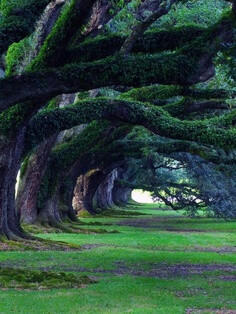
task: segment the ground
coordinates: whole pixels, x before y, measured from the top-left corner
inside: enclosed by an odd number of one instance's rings
[[[36,235],[43,239],[66,242],[73,245],[67,246],[63,242],[54,247],[49,244],[45,249],[39,245],[33,248],[20,244],[5,243],[5,250],[0,252],[0,313],[129,313],[166,313],[170,314],[187,313],[236,313],[236,222],[228,222],[211,218],[188,218],[182,213],[158,208],[154,203],[147,205],[130,205],[122,211],[112,211],[94,218],[80,218],[86,224],[77,226],[79,233],[45,233],[45,229],[35,228]]]

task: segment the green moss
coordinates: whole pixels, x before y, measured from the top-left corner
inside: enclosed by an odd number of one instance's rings
[[[50,100],[47,106],[48,109],[53,109],[58,108],[59,104],[61,100],[61,96],[57,96]]]
[[[16,43],[14,43],[8,48],[5,60],[6,64],[6,76],[15,75],[21,74],[24,68],[29,61],[30,59],[29,55],[30,56],[31,54],[33,58],[33,52],[35,44],[35,40],[33,36],[29,36]]]
[[[84,26],[86,16],[83,16],[83,11],[78,7],[78,3],[76,0],[72,0],[69,6],[65,7],[60,17],[57,21],[55,25],[50,33],[46,39],[39,53],[35,59],[32,63],[28,68],[29,71],[36,70],[47,67],[48,66],[52,67],[57,66],[62,63],[65,58],[65,50],[69,42],[76,33],[80,31],[80,28]]]
[[[0,21],[0,50],[2,54],[10,45],[19,41],[30,34],[34,29],[35,24],[37,20],[50,0],[22,0],[18,1],[12,0],[10,1],[6,0],[2,0],[1,3],[1,9],[3,16]]]
[[[74,162],[77,158],[83,154],[96,144],[103,136],[108,128],[110,124],[108,121],[103,120],[98,122],[96,121],[93,122],[88,126],[77,136],[70,141],[58,145],[53,149],[51,159],[52,157],[52,163],[56,168],[61,170],[65,169]]]
[[[40,11],[51,1],[47,0],[1,0],[0,9],[3,15],[6,16],[17,14],[21,14],[36,15],[40,14]],[[29,17],[32,18],[32,17],[33,16]]]
[[[195,40],[185,46],[178,51],[184,54],[189,57],[192,58],[192,62],[205,54],[215,54],[219,51],[223,49],[224,51],[224,37],[222,40],[222,31],[230,33],[233,39],[233,33],[235,29],[236,24],[235,23],[235,18],[233,13],[231,9],[227,9],[221,17],[217,23],[210,27],[200,36]],[[226,39],[228,44],[229,39]]]
[[[218,34],[220,27],[224,27],[225,30],[232,31],[233,24],[232,20],[232,16],[228,13],[215,25],[189,44],[174,52],[167,52],[156,55],[140,55],[125,57],[118,54],[98,61],[78,64],[70,64],[65,66],[60,72],[56,71],[56,75],[60,74],[61,83],[67,86],[69,81],[80,87],[81,91],[108,85],[116,85],[141,86],[155,83],[168,84],[181,84],[186,85],[190,84],[189,80],[193,77],[198,69],[199,58],[207,52],[216,53],[220,48]],[[71,29],[72,34],[75,30],[73,25],[75,17],[71,18],[74,2],[67,8],[59,21],[46,41],[39,55],[30,67],[31,70],[41,68],[48,64],[58,49],[67,43],[66,36],[67,32],[63,33],[64,28]],[[3,134],[12,134],[26,121],[35,109],[35,104],[20,104],[6,111],[0,115],[0,132]],[[63,120],[62,116],[55,117],[48,129],[60,130]],[[87,111],[87,116],[93,116],[97,119],[95,112]],[[71,112],[71,125],[75,124],[72,109]],[[44,133],[43,126],[40,126],[39,132]],[[84,112],[84,120],[86,120],[85,114]]]
[[[20,177],[23,178],[26,173],[28,165],[29,165],[30,157],[30,155],[27,155],[23,161],[21,166],[20,173]]]
[[[58,109],[42,112],[36,118],[32,119],[31,126],[29,135],[36,141],[44,134],[51,135],[60,130],[97,119],[101,119],[106,114],[108,118],[112,118],[116,117],[130,123],[143,125],[153,131],[160,135],[176,139],[195,141],[204,143],[227,149],[234,149],[236,146],[236,130],[232,129],[226,130],[221,128],[231,127],[236,113],[235,111],[227,115],[210,119],[193,121],[182,121],[176,118],[171,117],[165,110],[145,103],[120,100],[113,100],[102,98],[98,98],[94,100],[81,101],[76,104],[63,109]],[[121,116],[122,111],[126,114]]]
[[[72,274],[62,272],[56,273],[57,272],[37,271],[33,271],[20,269],[8,268],[0,268],[0,288],[9,289],[35,289],[39,290],[43,289],[60,288],[77,288],[82,286],[80,285],[95,283],[95,281],[86,276],[79,277]]]
[[[150,86],[145,86],[138,88],[134,88],[127,92],[121,94],[118,98],[125,99],[129,99],[147,102],[151,102],[159,99],[164,100],[179,96],[185,96],[194,99],[207,100],[211,100],[226,99],[231,98],[234,92],[223,89],[206,89],[186,88],[176,85],[152,85]]]
[[[129,99],[147,102],[152,101],[157,99],[166,100],[166,99],[181,95],[182,87],[173,85],[167,85],[169,86],[161,85],[154,85],[152,86],[145,86],[140,88],[132,89],[129,91],[120,95],[121,100],[122,99]]]
[[[5,135],[9,137],[13,137],[22,126],[29,118],[34,110],[36,110],[38,104],[34,102],[26,102],[24,103],[20,103],[0,113],[0,134]]]
[[[92,215],[88,212],[84,210],[80,210],[78,213],[78,216],[81,218],[91,218],[94,216]]]
[[[203,33],[204,29],[198,26],[192,25],[186,25],[186,26],[165,30],[159,30],[159,29],[146,32],[136,43],[132,51],[134,53],[142,52],[143,53],[154,53],[161,52],[165,50],[173,50],[179,48],[193,40],[199,36]],[[88,39],[81,44],[68,50],[68,57],[67,61],[79,62],[83,61],[92,61],[104,58],[115,53],[119,51],[126,38],[123,34],[112,34],[111,35],[103,36],[96,37],[95,39]]]
[[[14,74],[16,68],[18,64],[20,59],[23,58],[22,52],[23,53],[24,44],[27,40],[27,38],[22,40],[18,43],[13,43],[9,48],[7,52],[6,59],[6,75],[8,76]]]

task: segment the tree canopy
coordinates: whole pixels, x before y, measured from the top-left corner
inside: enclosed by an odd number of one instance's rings
[[[38,222],[63,228],[63,219],[77,220],[76,211],[84,209],[93,214],[97,211],[95,204],[102,209],[117,204],[128,201],[132,189],[137,187],[152,191],[154,197],[175,209],[184,208],[195,214],[198,208],[206,208],[212,214],[230,219],[236,217],[235,200],[236,112],[235,102],[236,90],[235,51],[236,1],[168,0],[39,0],[7,0],[0,0],[0,52],[1,56],[0,109],[0,235],[17,240],[30,237],[22,229],[21,222],[33,223]],[[15,194],[17,180],[17,196]]]

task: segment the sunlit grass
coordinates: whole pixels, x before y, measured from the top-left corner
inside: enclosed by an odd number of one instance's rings
[[[185,278],[168,277],[164,279],[154,277],[136,276],[126,273],[122,274],[116,273],[120,263],[131,270],[151,271],[153,267],[165,266],[172,267],[179,265],[230,265],[236,265],[236,254],[232,251],[236,245],[235,222],[206,218],[196,218],[192,219],[185,216],[183,211],[175,212],[153,204],[132,204],[125,208],[121,215],[107,215],[91,218],[80,218],[87,224],[79,228],[114,230],[119,233],[91,234],[56,233],[38,234],[41,238],[81,245],[84,249],[76,251],[30,251],[0,252],[0,266],[20,269],[72,273],[77,276],[86,275],[98,279],[97,283],[77,289],[54,289],[42,291],[28,291],[4,290],[0,291],[0,313],[113,313],[186,313],[186,308],[231,309],[236,310],[235,299],[235,282],[224,280],[228,272],[212,270],[204,274],[197,273]],[[135,211],[145,214],[140,216],[130,216],[128,211]],[[236,274],[232,271],[231,276]],[[136,221],[139,225],[135,226]]]

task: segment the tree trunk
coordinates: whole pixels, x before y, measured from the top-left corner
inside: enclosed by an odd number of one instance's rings
[[[47,199],[43,207],[39,211],[36,222],[44,226],[57,228],[65,232],[73,232],[75,231],[62,222],[69,218],[69,221],[78,222],[75,212],[72,206],[72,200],[71,204],[67,203],[62,187],[63,186],[61,178],[57,182],[56,186],[55,186],[51,195],[47,197]],[[72,191],[73,194],[73,188]]]
[[[39,146],[34,154],[30,157],[25,174],[21,177],[18,191],[17,196],[17,207],[20,212],[20,218],[22,222],[30,224],[34,223],[37,219],[37,198],[40,188],[40,186],[47,168],[47,162],[52,149],[54,145],[58,142],[63,140],[63,136],[69,131],[65,131],[60,133],[57,133],[50,138],[46,140]],[[66,95],[61,95],[58,105],[61,109],[74,102],[75,98],[75,94],[70,94]]]
[[[107,197],[108,197],[108,182],[106,181],[101,184],[96,192],[96,206],[100,209],[105,210],[109,208]]]
[[[59,212],[59,189],[60,185],[58,183],[50,197],[49,197],[44,206],[40,211],[37,218],[37,221],[43,225],[53,227],[61,227],[62,223],[61,216]]]
[[[98,188],[98,187],[105,178],[107,176],[107,172],[104,172],[100,170],[96,169],[96,170],[91,171],[84,175],[81,175],[78,179],[75,187],[73,204],[76,211],[86,210],[87,211],[91,214],[96,214],[96,210],[94,208],[93,202],[94,196]]]
[[[123,204],[123,188],[121,187],[117,184],[115,184],[113,191],[113,201],[116,206],[122,206]]]
[[[105,181],[101,183],[98,189],[96,194],[97,202],[97,206],[102,209],[107,209],[113,206],[114,205],[113,200],[112,193],[114,186],[114,182],[117,176],[117,171],[115,168],[108,176]]]
[[[122,199],[123,203],[126,205],[127,205],[131,198],[132,189],[128,188],[123,188]]]
[[[21,129],[23,130],[13,139],[8,140],[2,137],[0,144],[0,210],[0,235],[5,236],[9,239],[15,240],[19,240],[23,238],[29,238],[23,231],[20,226],[19,216],[17,213],[15,205],[15,190],[16,186],[17,176],[20,166],[22,153],[24,146],[24,141],[25,129]]]
[[[115,182],[112,194],[113,198],[113,201],[116,206],[123,206],[127,205],[131,198],[132,189],[126,187],[122,187],[119,182]],[[123,177],[123,174],[120,173],[119,175]]]
[[[71,179],[69,183],[70,184],[63,182],[62,186],[61,184],[60,193],[60,203],[64,210],[63,211],[63,220],[68,220],[68,219],[72,222],[79,222],[77,217],[76,212],[73,207],[72,202],[73,204],[74,191],[74,187],[75,185]]]
[[[32,224],[37,220],[37,196],[39,192],[41,183],[47,168],[47,161],[52,148],[57,138],[57,135],[45,141],[38,147],[35,153],[28,162],[27,168],[25,174],[21,177],[19,186],[17,194],[17,198],[16,202],[20,215],[21,222]]]

